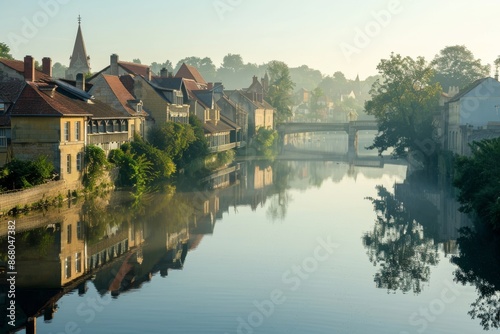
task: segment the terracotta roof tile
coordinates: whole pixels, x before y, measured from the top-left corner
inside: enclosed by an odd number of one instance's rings
[[[118,64],[131,74],[137,75],[141,75],[145,77],[147,76],[147,70],[149,66],[141,64],[134,63],[132,62],[118,61]]]
[[[206,86],[206,82],[199,72],[195,67],[183,63],[182,65],[175,76],[175,77],[180,78],[192,79],[193,80],[198,83]]]
[[[131,115],[137,115],[136,111],[131,108],[126,101],[135,100],[135,99],[125,87],[119,77],[110,75],[106,75],[102,74],[104,79],[126,112]]]
[[[5,66],[9,67],[17,72],[22,75],[24,75],[24,61],[7,59],[3,58],[0,58],[0,63],[4,64]],[[50,80],[51,78],[47,75],[41,71],[35,69],[35,80]]]
[[[55,117],[80,115],[87,116],[93,116],[93,118],[124,118],[123,114],[112,108],[102,102],[94,100],[87,102],[58,87],[52,83],[37,83],[29,82],[24,88],[18,99],[11,113],[12,116],[19,116],[23,115],[30,116],[57,116]],[[53,92],[50,91],[53,87]]]

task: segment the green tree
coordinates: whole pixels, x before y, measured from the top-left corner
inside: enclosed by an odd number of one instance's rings
[[[391,54],[390,59],[383,59],[377,67],[381,77],[374,83],[370,92],[372,99],[366,102],[365,107],[367,114],[375,116],[379,126],[379,131],[370,149],[377,149],[380,154],[390,148],[394,149],[392,156],[397,157],[407,157],[409,152],[422,163],[428,166],[433,157],[434,149],[434,137],[433,114],[438,108],[439,99],[441,88],[438,84],[430,84],[434,73],[431,68],[421,56],[415,60],[409,57]]]
[[[178,62],[174,71],[175,73],[179,70],[183,63],[185,63],[196,68],[207,82],[214,82],[216,78],[216,67],[213,63],[211,59],[208,57],[201,58],[192,56],[188,57],[182,59]]]
[[[284,62],[278,61],[271,61],[268,66],[268,71],[270,78],[270,84],[268,93],[266,98],[269,103],[276,109],[276,113],[274,119],[275,124],[285,121],[292,116],[291,107],[293,103],[292,94],[295,85],[291,79],[289,68]]]
[[[321,107],[319,103],[320,98],[325,96],[324,95],[323,91],[320,87],[316,87],[311,93],[310,100],[310,111],[314,118],[321,118],[321,115],[319,115],[319,110],[320,112]]]
[[[99,178],[103,175],[104,171],[108,164],[107,161],[106,154],[103,149],[97,146],[93,145],[89,145],[85,147],[85,172],[83,180],[84,181],[84,185],[90,189],[94,188]]]
[[[13,59],[12,55],[10,53],[10,48],[7,44],[0,42],[0,58]]]
[[[196,140],[195,134],[193,128],[189,125],[182,124],[171,122],[167,122],[160,125],[156,125],[149,130],[148,135],[148,141],[157,148],[163,151],[177,164],[181,161],[184,152],[189,146],[192,143]]]
[[[172,62],[170,60],[166,60],[164,63],[160,63],[154,62],[150,65],[151,71],[159,75],[161,71],[163,68],[167,69],[168,72],[172,73],[174,70]]]
[[[141,64],[141,60],[138,58],[136,58],[132,60],[132,62],[137,64]]]
[[[303,65],[298,67],[289,69],[290,73],[291,80],[295,83],[296,87],[303,88],[308,90],[312,90],[319,85],[322,80],[323,76],[321,72],[317,70],[310,68],[306,65]]]
[[[33,161],[26,161],[14,159],[0,168],[0,189],[6,189],[10,190],[15,189],[22,189],[27,188],[44,183],[53,177],[54,169],[53,165],[46,156],[40,156]]]
[[[490,70],[490,66],[481,64],[481,59],[475,59],[473,53],[464,46],[463,45],[447,46],[437,54],[431,64],[435,70],[435,75],[432,82],[439,82],[446,92],[450,86],[458,86],[461,90],[476,80],[489,76]]]
[[[56,62],[53,66],[52,70],[52,74],[54,78],[65,78],[66,74],[67,66],[61,64],[60,62]]]
[[[500,229],[500,166],[498,163],[500,160],[500,138],[490,139],[479,142],[474,142],[471,146],[472,155],[470,157],[462,156],[457,157],[455,164],[455,177],[454,184],[459,190],[458,200],[461,204],[461,211],[468,213],[475,213],[481,221],[490,225],[496,229]]]
[[[179,163],[179,168],[188,168],[189,166],[190,171],[195,171],[199,170],[203,167],[205,158],[209,153],[209,148],[204,132],[202,123],[196,116],[191,114],[189,117],[189,122],[194,132],[195,139],[187,148],[182,155],[182,159]]]
[[[136,136],[133,142],[130,143],[130,151],[135,157],[144,156],[147,161],[151,162],[152,166],[152,170],[154,171],[153,177],[148,178],[151,182],[156,181],[160,181],[168,179],[176,171],[176,167],[171,157],[165,152],[155,147],[148,143],[143,140],[138,136]]]
[[[259,127],[256,133],[253,138],[253,145],[257,153],[269,159],[273,158],[276,154],[275,149],[275,145],[278,138],[278,134],[276,130],[268,129],[263,127]]]

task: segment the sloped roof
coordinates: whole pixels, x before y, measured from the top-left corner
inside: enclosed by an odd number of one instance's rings
[[[182,65],[175,76],[175,77],[180,78],[184,78],[191,79],[200,84],[205,85],[207,84],[205,80],[201,75],[198,70],[194,67],[186,64],[187,63],[183,63]]]
[[[147,77],[147,70],[149,66],[141,64],[134,63],[132,62],[118,61],[118,66],[125,70],[125,71],[131,75],[136,76],[140,76]],[[93,74],[88,80],[89,81],[93,80],[97,77],[104,72],[105,72],[110,68],[110,64],[98,72]]]
[[[463,97],[469,93],[482,83],[487,80],[490,79],[495,80],[492,78],[487,77],[487,78],[478,79],[468,86],[466,87],[462,90],[449,101],[450,102],[455,102],[459,100]]]
[[[208,121],[203,124],[203,128],[205,133],[209,133],[211,134],[213,133],[228,132],[235,129],[233,128],[224,122],[220,121],[216,123],[212,121]]]
[[[135,82],[132,76],[130,75],[123,75],[119,77],[119,78],[124,87],[126,88],[131,95],[134,95],[134,88]]]
[[[181,90],[182,88],[183,82],[183,78],[177,77],[162,77],[154,76],[156,77],[152,77],[152,82],[158,86],[164,88],[168,88],[174,90]]]
[[[133,100],[135,99],[125,87],[119,77],[110,75],[103,74],[104,79],[123,108],[128,114],[133,115],[141,114],[142,113],[138,113],[134,110],[128,105],[127,101]],[[143,111],[142,114],[145,114]]]
[[[54,116],[58,117],[65,116],[92,116],[95,118],[125,118],[121,113],[110,107],[102,102],[94,100],[90,102],[85,101],[63,88],[56,85],[52,82],[48,83],[40,83],[28,82],[25,86],[18,99],[11,113],[12,116]],[[50,93],[51,88],[54,89],[53,94]]]
[[[140,75],[146,77],[148,73],[147,74],[147,70],[150,66],[131,62],[122,61],[118,61],[118,65],[125,69],[128,73],[136,75]]]
[[[213,92],[208,90],[195,90],[191,92],[195,95],[196,99],[206,106],[211,109],[214,107],[214,103]]]
[[[231,120],[227,117],[223,115],[220,115],[220,120],[225,123],[229,126],[234,130],[235,129],[241,129],[241,126],[240,126]]]
[[[19,73],[19,74],[24,76],[24,61],[7,59],[3,58],[0,58],[0,63],[1,63]],[[35,79],[36,81],[41,80],[50,80],[51,78],[47,75],[41,71],[35,69]]]

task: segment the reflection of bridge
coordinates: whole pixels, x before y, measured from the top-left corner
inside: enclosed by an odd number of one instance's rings
[[[348,164],[360,167],[368,167],[383,168],[385,163],[388,163],[389,161],[380,156],[358,156],[347,154],[343,154],[327,152],[315,151],[311,150],[286,147],[278,157],[281,160],[288,160],[327,161],[332,161],[348,163]],[[391,164],[393,159],[389,159]]]
[[[345,123],[282,123],[277,125],[277,129],[282,143],[284,143],[285,135],[291,134],[313,132],[346,132],[348,135],[348,153],[352,155],[357,155],[358,131],[365,130],[378,130],[378,125],[376,121],[352,121]]]

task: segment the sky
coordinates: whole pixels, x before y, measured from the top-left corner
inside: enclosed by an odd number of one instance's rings
[[[128,61],[139,58],[143,64],[160,63],[170,60],[174,65],[182,58],[191,56],[210,57],[218,68],[226,54],[240,54],[245,62],[260,64],[273,60],[282,60],[291,67],[306,65],[328,75],[341,70],[350,80],[359,74],[361,79],[377,74],[376,68],[381,59],[387,59],[392,52],[411,57],[423,56],[430,61],[446,46],[464,45],[486,64],[491,64],[500,55],[498,17],[500,13],[500,1],[496,0],[347,0],[311,0],[307,1],[289,0],[185,0],[181,1],[147,0],[142,1],[132,0],[1,0],[0,41],[8,44],[16,60],[32,54],[39,61],[44,57],[51,57],[53,61],[68,65],[78,26],[77,17],[81,14],[81,26],[93,72],[108,66],[110,54],[117,53],[121,60]]]

